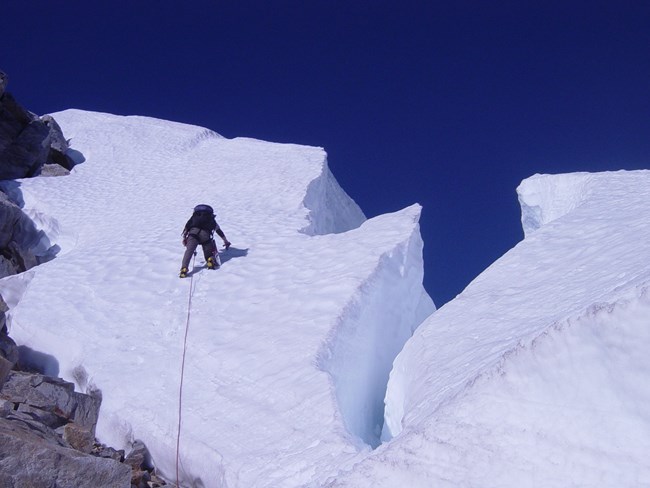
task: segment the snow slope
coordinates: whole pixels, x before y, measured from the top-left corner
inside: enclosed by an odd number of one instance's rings
[[[21,275],[0,280],[0,291],[10,305],[10,333],[46,371],[76,382],[81,391],[100,389],[104,399],[97,433],[102,441],[126,449],[135,438],[145,441],[163,475],[174,480],[180,373],[184,339],[189,316],[183,397],[180,466],[182,486],[231,487],[650,487],[650,358],[650,171],[531,176],[518,189],[526,238],[473,281],[461,295],[437,311],[423,289],[419,206],[367,220],[330,173],[322,149],[242,139],[227,140],[207,129],[146,118],[68,111],[55,116],[86,160],[66,178],[39,178],[2,184],[45,234],[33,247],[40,255],[57,254],[56,258]],[[180,231],[195,203],[212,203],[234,248],[223,254],[224,268],[214,272],[203,269],[200,253],[192,279],[177,279],[181,256]]]
[[[135,438],[146,442],[161,473],[174,481],[179,408],[178,401],[184,339],[189,316],[183,396],[180,466],[182,486],[275,487],[315,486],[369,452],[369,445],[377,445],[383,421],[383,400],[392,361],[412,332],[435,308],[422,287],[422,244],[418,228],[419,206],[366,221],[359,207],[342,191],[329,171],[323,149],[245,139],[228,140],[204,128],[141,117],[125,117],[71,110],[54,114],[74,148],[86,158],[68,177],[31,179],[3,185],[48,236],[39,246],[42,252],[58,252],[56,259],[20,275],[0,280],[0,292],[10,303],[10,335],[20,344],[33,350],[43,369],[75,382],[81,391],[100,389],[103,399],[97,433],[101,441],[126,450]],[[211,204],[233,247],[222,256],[222,270],[203,270],[200,252],[192,279],[178,279],[182,251],[180,231],[197,203]]]
[[[438,310],[418,329],[397,358],[388,385],[384,444],[368,457],[330,479],[329,487],[646,487],[650,486],[650,354],[650,171],[536,176],[525,180],[518,189],[526,238],[479,276],[458,297]]]

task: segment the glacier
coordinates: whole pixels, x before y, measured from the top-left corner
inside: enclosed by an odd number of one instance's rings
[[[423,267],[418,205],[369,219],[335,181],[323,149],[242,138],[227,139],[205,128],[148,118],[68,110],[54,115],[75,148],[86,158],[69,176],[2,182],[2,187],[32,219],[40,234],[33,250],[48,261],[24,273],[0,280],[0,291],[10,307],[10,334],[45,372],[74,382],[81,392],[100,392],[103,398],[97,434],[101,441],[126,450],[137,439],[148,445],[159,473],[185,487],[467,487],[650,487],[650,395],[648,346],[650,342],[650,170],[531,176],[517,188],[525,238],[471,282],[460,295],[437,310],[422,286]],[[222,254],[223,269],[208,272],[199,253],[192,279],[179,280],[181,228],[196,203],[210,203],[234,247]],[[179,387],[185,354],[182,393]]]
[[[145,442],[161,475],[184,486],[221,487],[267,487],[318,486],[344,466],[351,466],[380,443],[386,386],[394,358],[419,324],[435,310],[434,304],[422,286],[423,268],[418,205],[367,220],[353,200],[341,189],[329,169],[323,149],[243,138],[227,139],[205,128],[149,118],[68,110],[53,115],[84,160],[66,177],[25,179],[3,184],[3,188],[48,238],[41,251],[57,257],[23,274],[0,280],[0,291],[11,307],[8,317],[11,336],[32,354],[42,371],[74,382],[80,391],[100,393],[103,399],[96,433],[100,441],[128,451],[135,439]],[[200,252],[191,279],[179,280],[182,227],[197,203],[213,204],[219,222],[234,246],[222,255],[223,267],[215,272],[204,269]]]
[[[650,340],[650,171],[619,172],[536,175],[523,181],[518,189],[525,239],[484,271],[455,299],[440,308],[420,326],[396,359],[387,390],[384,444],[353,467],[329,479],[328,487],[523,487],[627,487],[650,486],[650,464],[646,461],[650,448],[650,356],[646,353]]]

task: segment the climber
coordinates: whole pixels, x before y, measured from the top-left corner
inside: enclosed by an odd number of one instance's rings
[[[193,214],[186,224],[182,234],[183,238],[182,242],[186,249],[183,257],[180,275],[181,278],[185,278],[188,273],[188,268],[190,260],[198,245],[201,244],[208,269],[215,269],[219,268],[221,264],[217,247],[213,237],[215,231],[223,241],[226,250],[232,245],[227,239],[224,233],[216,222],[213,208],[208,205],[202,204],[195,207]]]

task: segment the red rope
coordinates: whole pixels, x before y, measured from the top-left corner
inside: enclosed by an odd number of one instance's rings
[[[187,341],[191,312],[193,289],[193,275],[192,273],[190,283],[190,288],[187,311],[186,326],[183,346],[183,350],[181,372],[179,392],[178,411],[178,427],[176,447],[176,486],[179,487],[179,463],[180,441],[181,430],[182,410],[182,397],[185,362],[186,355]],[[194,268],[194,263],[196,255],[195,253],[192,262],[192,268]]]

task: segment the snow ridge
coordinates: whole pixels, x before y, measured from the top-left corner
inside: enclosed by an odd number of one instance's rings
[[[178,279],[181,254],[180,231],[196,203],[211,203],[233,247],[222,256],[222,270],[204,271],[201,253],[196,258],[184,388],[184,406],[180,453],[182,486],[229,487],[277,487],[314,486],[369,449],[359,439],[369,423],[376,439],[385,384],[373,387],[369,407],[344,388],[352,382],[345,368],[357,366],[342,345],[349,330],[375,331],[379,342],[355,355],[362,364],[373,365],[372,351],[380,352],[382,367],[386,369],[407,335],[433,307],[422,287],[421,239],[417,222],[420,210],[417,206],[366,221],[358,206],[344,193],[328,169],[325,152],[319,148],[220,137],[202,128],[142,117],[126,117],[72,110],[54,115],[85,161],[64,178],[35,178],[19,182],[23,208],[43,226],[51,244],[62,248],[56,259],[34,269],[27,287],[26,274],[1,280],[2,293],[16,291],[9,317],[11,335],[18,343],[56,358],[60,375],[80,387],[102,390],[103,402],[96,433],[102,442],[126,450],[138,438],[148,446],[159,472],[171,480],[174,476],[180,349],[186,325],[189,282]],[[320,359],[330,343],[334,352],[327,365]],[[395,305],[383,315],[381,301]],[[395,339],[399,342],[389,346],[380,341]]]
[[[638,376],[650,369],[650,361],[642,352],[650,342],[647,325],[650,246],[645,238],[650,230],[650,171],[536,177],[520,186],[529,203],[536,200],[543,224],[472,282],[460,296],[434,313],[414,334],[396,360],[388,386],[384,440],[392,438],[346,474],[340,473],[328,486],[392,486],[407,479],[409,486],[636,486],[650,478],[641,458],[648,450],[650,416],[645,408],[650,391]],[[635,378],[621,383],[620,377]]]

